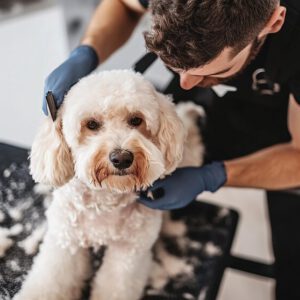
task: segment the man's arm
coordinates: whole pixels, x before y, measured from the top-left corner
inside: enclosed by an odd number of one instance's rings
[[[51,114],[54,121],[56,117],[56,110],[60,107],[63,102],[65,95],[71,87],[83,77],[91,73],[98,65],[106,59],[116,50],[126,42],[145,10],[138,0],[103,0],[98,7],[92,19],[80,46],[76,48],[72,51],[67,59],[48,75],[45,82],[42,108],[45,115],[48,115],[48,101],[50,101],[52,109]]]
[[[96,10],[81,43],[90,46],[95,49],[101,62],[108,58],[112,53],[120,47],[127,41],[138,22],[146,10],[143,7],[138,0],[102,0]]]
[[[296,103],[295,98],[291,95],[289,100],[288,119],[288,126],[292,139],[290,143],[276,145],[259,151],[247,156],[225,162],[225,166],[227,173],[227,179],[226,186],[263,188],[273,190],[291,188],[300,186],[300,105]]]
[[[171,176],[158,180],[145,192],[140,193],[139,202],[147,206],[155,209],[168,210],[184,207],[194,200],[197,195],[205,191],[214,192],[224,185],[239,187],[251,187],[269,189],[283,189],[296,187],[300,187],[300,107],[291,95],[289,103],[288,120],[289,131],[292,137],[291,142],[270,147],[244,157],[224,162],[213,162],[199,168],[191,167],[179,168],[174,171]],[[155,201],[147,195],[151,191]]]

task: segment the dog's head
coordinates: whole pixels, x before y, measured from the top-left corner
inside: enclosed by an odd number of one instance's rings
[[[139,190],[145,188],[158,178],[173,171],[179,163],[182,157],[184,138],[184,131],[183,126],[169,98],[155,91],[154,87],[140,75],[133,72],[125,70],[121,71],[108,71],[91,75],[83,79],[69,91],[59,112],[57,120],[53,123],[50,118],[46,120],[34,141],[31,152],[31,173],[36,181],[58,186],[63,185],[73,177],[77,177],[91,188],[95,189],[104,188],[124,192]]]

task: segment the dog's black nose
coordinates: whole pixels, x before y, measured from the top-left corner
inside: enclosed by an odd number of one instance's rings
[[[113,165],[120,170],[125,169],[130,167],[134,159],[134,157],[132,153],[130,151],[126,150],[119,149],[115,149],[109,154],[109,158]]]

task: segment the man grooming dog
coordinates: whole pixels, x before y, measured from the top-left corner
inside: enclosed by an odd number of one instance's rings
[[[155,183],[150,191],[161,188],[165,191],[155,202],[141,194],[140,202],[150,207],[160,209],[173,209],[188,205],[198,193],[205,191],[215,191],[224,185],[229,186],[263,188],[269,190],[279,190],[298,187],[300,183],[300,67],[300,7],[298,0],[255,0],[251,1],[241,0],[192,0],[188,1],[178,0],[104,0],[98,7],[80,46],[74,50],[66,61],[49,75],[46,81],[45,94],[51,90],[58,107],[62,103],[64,95],[72,85],[106,59],[126,41],[150,3],[150,11],[152,15],[152,28],[145,34],[146,46],[163,60],[167,66],[179,74],[181,87],[186,90],[196,88],[205,92],[208,118],[205,134],[208,164],[200,168],[182,168],[177,170],[170,176]],[[298,214],[300,203],[296,195],[273,191],[267,193],[272,229],[277,281],[276,294],[277,299],[300,299],[300,291],[298,284],[300,277],[300,239],[297,229],[300,225]],[[47,112],[44,98],[43,111]],[[220,83],[224,83],[221,90]]]

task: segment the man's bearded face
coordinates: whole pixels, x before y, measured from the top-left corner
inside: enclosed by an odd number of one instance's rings
[[[204,66],[186,71],[174,70],[180,74],[180,84],[183,89],[190,89],[194,87],[201,87],[206,88],[226,82],[235,77],[244,71],[244,70],[249,64],[257,55],[263,44],[265,39],[257,39],[243,49],[236,55],[233,58],[229,59],[229,52],[233,50],[230,48],[224,49],[220,55],[215,59],[211,62]]]

